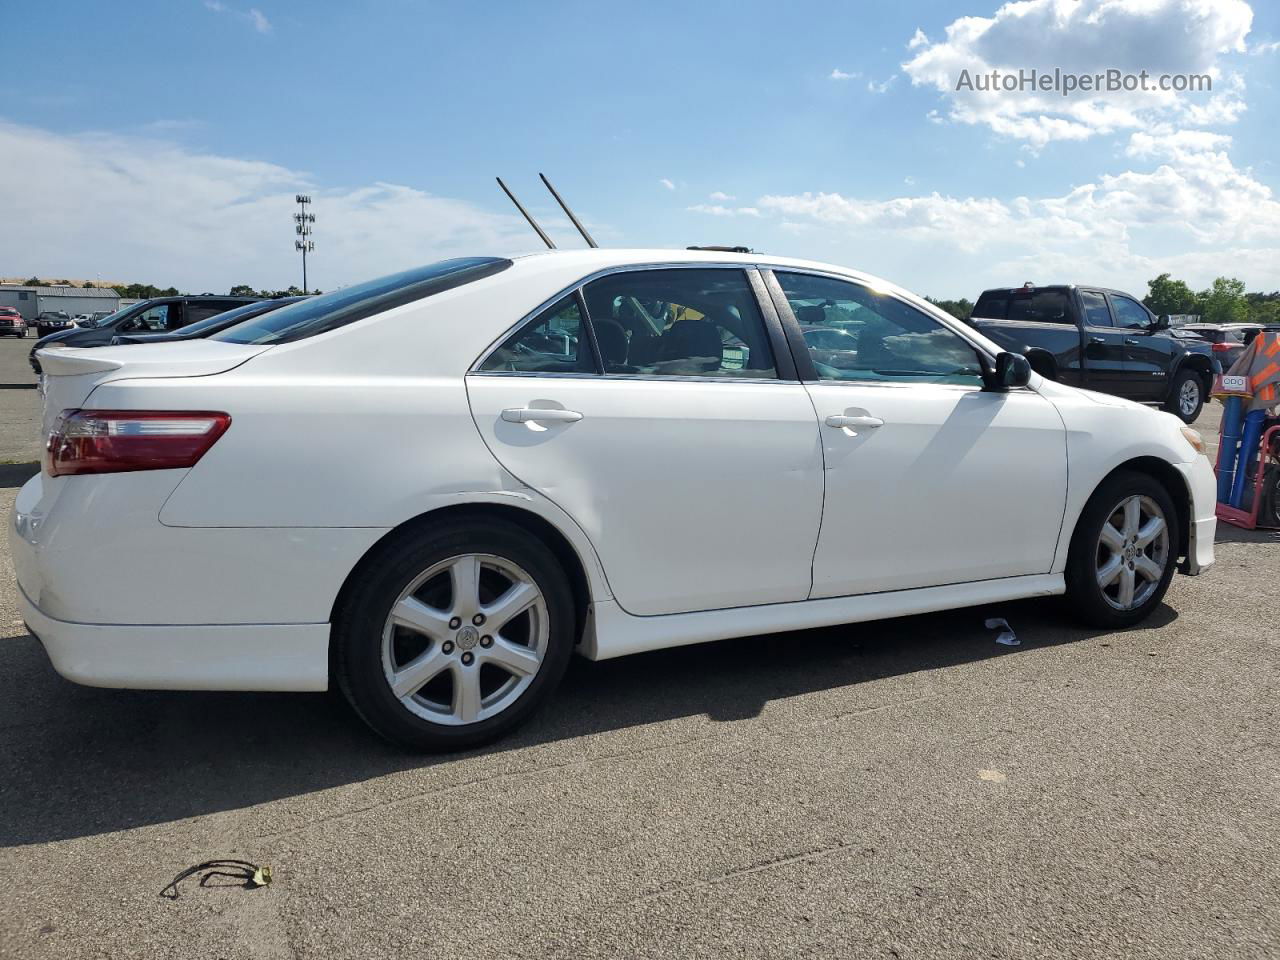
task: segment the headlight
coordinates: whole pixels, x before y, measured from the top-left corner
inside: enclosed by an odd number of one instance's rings
[[[1203,454],[1205,451],[1203,438],[1199,432],[1184,425],[1181,428],[1181,433],[1188,442],[1198,453]]]

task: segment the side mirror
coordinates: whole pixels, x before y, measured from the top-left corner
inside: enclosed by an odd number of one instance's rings
[[[1033,369],[1026,357],[1020,354],[1009,352],[1001,352],[996,357],[994,370],[989,372],[985,377],[987,389],[1001,392],[1027,385]]]
[[[1171,319],[1169,314],[1161,314],[1156,320],[1153,329],[1159,330],[1162,329],[1168,329],[1171,325]]]

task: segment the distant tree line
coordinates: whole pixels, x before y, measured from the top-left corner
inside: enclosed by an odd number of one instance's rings
[[[1148,282],[1149,291],[1143,301],[1155,314],[1198,314],[1202,322],[1218,324],[1237,323],[1280,323],[1280,291],[1264,292],[1246,292],[1244,281],[1235,278],[1217,277],[1207,289],[1194,291],[1182,280],[1173,279],[1169,273],[1165,273]]]
[[[180,295],[180,291],[175,287],[159,288],[151,284],[134,283],[126,285],[118,285],[113,288],[121,298],[139,300]],[[295,286],[280,290],[256,290],[249,285],[239,284],[230,288],[228,295],[235,296],[251,296],[272,299],[301,295],[302,291]],[[91,288],[94,284],[85,284],[85,288]],[[311,291],[317,294],[322,291]],[[28,285],[36,285],[30,281]]]

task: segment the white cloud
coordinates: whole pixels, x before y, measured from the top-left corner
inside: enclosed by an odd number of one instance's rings
[[[1084,140],[1096,135],[1147,127],[1156,122],[1230,123],[1243,111],[1242,80],[1223,71],[1223,55],[1244,52],[1253,12],[1245,0],[1021,0],[1002,5],[992,17],[961,17],[947,26],[945,40],[930,43],[919,31],[909,44],[915,55],[902,66],[914,86],[934,87],[949,103],[948,118],[954,122],[985,125],[999,134],[1025,140],[1037,149],[1054,140]],[[965,69],[972,76],[997,70],[1008,72],[1034,68],[1042,72],[1055,70],[1090,75],[1113,69],[1131,73],[1147,70],[1152,74],[1207,74],[1213,79],[1213,93],[1193,94],[1168,91],[1078,93],[1066,98],[1055,92],[959,90],[955,87]]]
[[[873,93],[882,94],[886,92],[896,79],[897,75],[895,74],[884,81],[878,83],[873,80],[869,80],[867,86],[868,91]]]
[[[848,73],[843,71],[838,68],[834,68],[829,75],[829,79],[839,81],[851,79],[858,77],[861,73]]]
[[[272,163],[194,151],[165,140],[95,134],[68,136],[0,122],[0,155],[4,156],[6,175],[0,179],[0,208],[24,229],[0,231],[0,258],[14,273],[110,277],[196,291],[224,291],[237,282],[274,289],[298,282],[299,264],[293,245],[294,193],[306,189],[315,199],[317,251],[309,260],[311,279],[324,290],[448,256],[511,253],[535,249],[537,240],[518,216],[495,214],[458,200],[435,196],[406,185],[381,182],[342,188],[321,185],[303,172]]]
[[[907,49],[912,50],[923,46],[927,46],[930,42],[927,36],[922,29],[918,28],[907,43]]]
[[[764,196],[757,207],[792,222],[808,222],[836,236],[875,237],[877,245],[888,245],[897,237],[913,245],[950,248],[952,261],[968,256],[981,256],[983,272],[994,280],[1030,276],[1077,282],[1107,280],[1134,290],[1159,265],[1186,270],[1192,282],[1203,283],[1217,271],[1239,274],[1247,267],[1250,286],[1272,289],[1280,284],[1280,199],[1248,170],[1237,168],[1226,152],[1231,139],[1221,134],[1165,128],[1131,135],[1125,154],[1157,164],[1154,168],[1102,175],[1061,195],[1036,198],[955,197],[936,193],[874,201],[827,192]],[[1232,251],[1249,251],[1234,268]]]
[[[667,178],[660,178],[658,182],[668,190],[673,191],[676,189],[675,183],[671,180]]]
[[[272,26],[269,20],[261,11],[256,8],[249,8],[247,15],[254,28],[261,33],[267,33],[271,31]]]
[[[708,195],[710,200],[717,203],[722,203],[734,201],[735,197],[721,191],[714,191]]]
[[[721,217],[744,216],[751,216],[756,217],[760,216],[760,211],[755,207],[748,206],[730,207],[720,204],[698,204],[686,208],[688,211]]]
[[[250,8],[243,11],[230,7],[219,0],[204,0],[204,6],[211,11],[220,14],[229,14],[245,21],[256,31],[263,34],[270,33],[272,29],[272,25],[267,17],[258,8]]]
[[[1271,42],[1265,42],[1259,43],[1250,47],[1248,52],[1252,55],[1262,55],[1275,52],[1280,50],[1280,41],[1275,41]]]

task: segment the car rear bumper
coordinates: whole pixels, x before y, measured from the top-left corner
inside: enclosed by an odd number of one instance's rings
[[[153,689],[273,691],[321,691],[327,689],[329,624],[153,625],[113,625],[77,623],[49,618],[19,589],[19,611],[30,632],[41,642],[57,672],[71,681],[90,686]]]
[[[1202,455],[1187,463],[1175,465],[1184,478],[1190,493],[1188,543],[1186,559],[1180,567],[1180,572],[1194,576],[1206,571],[1215,563],[1214,544],[1216,533],[1216,482],[1213,470],[1206,458]]]

